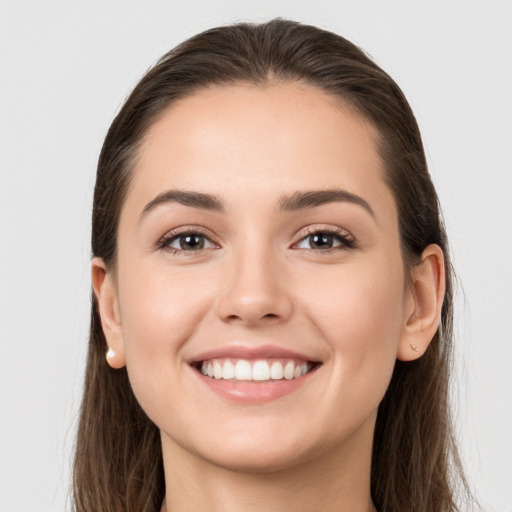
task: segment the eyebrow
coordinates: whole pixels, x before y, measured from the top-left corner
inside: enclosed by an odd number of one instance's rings
[[[336,202],[344,202],[354,204],[362,207],[375,218],[375,214],[369,203],[359,196],[342,189],[336,188],[331,189],[304,191],[298,191],[288,196],[282,196],[278,203],[277,212],[289,212],[312,208],[326,204]],[[162,193],[157,196],[145,206],[139,217],[139,222],[159,205],[170,203],[178,203],[183,205],[214,212],[225,213],[228,209],[226,203],[219,198],[211,194],[181,190],[169,190]]]
[[[286,196],[282,197],[279,203],[278,211],[295,211],[314,207],[334,202],[345,202],[357,205],[363,208],[375,218],[374,212],[369,203],[359,196],[342,189],[336,188],[331,189],[306,191],[304,192],[296,192],[290,196]]]

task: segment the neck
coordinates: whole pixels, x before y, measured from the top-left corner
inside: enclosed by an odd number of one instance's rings
[[[309,512],[316,509],[325,512],[375,512],[370,493],[371,439],[367,432],[359,432],[351,442],[307,461],[284,469],[265,472],[243,472],[227,469],[195,456],[184,450],[162,434],[166,487],[166,495],[161,512],[181,512],[185,510],[200,510],[206,512],[233,512],[243,510],[247,512],[292,510],[296,512]]]

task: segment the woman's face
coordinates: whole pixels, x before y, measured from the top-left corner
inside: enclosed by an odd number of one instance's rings
[[[150,128],[142,144],[120,218],[116,285],[112,279],[114,317],[119,324],[118,337],[112,338],[118,367],[126,362],[132,388],[143,409],[161,430],[164,450],[175,450],[221,466],[242,470],[264,470],[288,467],[329,453],[346,454],[356,446],[369,448],[377,409],[389,383],[403,332],[414,302],[407,288],[399,242],[397,210],[392,194],[384,182],[384,168],[376,149],[376,132],[368,123],[335,99],[311,87],[292,83],[259,88],[247,85],[211,88],[174,103]]]

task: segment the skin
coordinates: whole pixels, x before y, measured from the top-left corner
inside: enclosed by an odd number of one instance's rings
[[[438,246],[428,246],[419,265],[406,277],[400,251],[397,210],[391,191],[383,181],[384,167],[376,149],[376,129],[341,102],[309,86],[289,82],[261,88],[248,85],[210,88],[173,104],[148,130],[139,153],[133,177],[121,214],[118,235],[118,256],[115,272],[107,273],[101,259],[92,260],[92,278],[107,341],[114,354],[107,360],[113,368],[127,367],[133,390],[143,409],[161,430],[167,495],[162,510],[249,511],[375,511],[370,495],[371,445],[378,405],[387,389],[396,359],[409,360],[422,356],[437,328],[444,291],[443,255]],[[288,395],[262,404],[240,404],[213,393],[198,377],[187,361],[204,351],[240,342],[247,346],[275,345],[302,353],[322,363],[303,386]],[[340,200],[296,211],[277,212],[280,197],[298,192],[338,188],[365,199],[373,213],[359,204]],[[141,217],[141,213],[154,198],[171,188],[217,195],[227,206],[225,214],[173,203],[161,203]],[[201,228],[206,235],[204,250],[173,253],[158,244],[172,229],[186,227]],[[340,228],[353,242],[353,248],[339,241],[326,252],[311,244],[310,232]]]

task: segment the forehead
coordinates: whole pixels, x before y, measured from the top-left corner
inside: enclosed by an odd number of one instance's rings
[[[391,196],[383,179],[383,165],[376,148],[377,133],[374,127],[341,100],[311,86],[298,83],[282,83],[263,87],[241,84],[230,86],[217,86],[202,90],[171,105],[148,130],[141,144],[128,197],[134,194],[142,201],[148,201],[165,189],[180,188],[224,195],[229,203],[246,193],[265,201],[298,190],[340,187],[353,193],[366,194],[379,203],[378,196],[387,195],[388,203]]]

